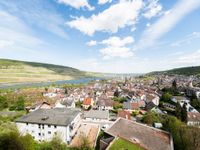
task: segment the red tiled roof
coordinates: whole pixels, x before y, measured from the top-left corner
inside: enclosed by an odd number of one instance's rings
[[[83,102],[83,105],[91,105],[91,101],[92,102],[91,98],[85,98]]]
[[[122,110],[119,110],[118,113],[118,115],[116,116],[121,117],[127,119],[131,120],[129,119],[131,119],[131,115],[130,112]]]
[[[188,121],[199,122],[200,122],[200,113],[192,112],[188,112],[187,115],[188,117]]]
[[[138,102],[135,102],[131,103],[131,106],[133,110],[135,109],[139,109],[139,103]]]

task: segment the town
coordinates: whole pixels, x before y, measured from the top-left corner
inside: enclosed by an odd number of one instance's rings
[[[130,149],[138,149],[161,150],[173,150],[175,146],[181,146],[180,143],[185,141],[177,141],[177,134],[182,134],[184,137],[189,135],[178,131],[172,131],[172,126],[176,126],[174,122],[180,122],[185,129],[189,128],[187,132],[196,130],[199,136],[200,118],[200,99],[199,78],[191,76],[171,75],[157,75],[151,76],[145,75],[143,76],[133,77],[107,78],[109,79],[96,80],[87,84],[81,85],[70,85],[58,86],[54,85],[43,88],[41,92],[42,98],[29,105],[24,106],[24,110],[26,110],[26,114],[14,120],[20,134],[24,135],[29,134],[34,140],[39,142],[50,141],[55,137],[59,137],[61,141],[70,147],[81,147],[83,139],[87,139],[88,147],[102,150],[109,149],[115,149],[125,145]],[[190,136],[193,145],[198,147],[199,141],[196,137]],[[14,92],[20,93],[20,89]],[[180,129],[180,126],[175,127]],[[121,146],[119,143],[123,143]]]

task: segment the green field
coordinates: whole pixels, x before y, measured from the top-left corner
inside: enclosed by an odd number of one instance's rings
[[[109,149],[110,150],[143,150],[143,149],[136,145],[128,141],[124,140],[120,138],[114,141],[114,142]]]
[[[57,65],[40,63],[30,62],[21,61],[4,59],[0,59],[0,83],[12,83],[31,82],[43,82],[48,81],[67,80],[76,79],[81,78],[94,76],[96,74],[94,73],[90,73],[78,70],[70,67],[62,66]]]

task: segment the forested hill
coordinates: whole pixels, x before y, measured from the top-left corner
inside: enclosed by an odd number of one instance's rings
[[[79,78],[90,77],[91,75],[90,73],[82,71],[79,70],[74,68],[63,66],[58,65],[41,63],[31,62],[22,61],[5,59],[0,59],[0,83],[8,83],[27,82],[40,82],[47,81],[66,80],[75,79]]]
[[[185,75],[195,75],[200,76],[200,66],[191,66],[193,67],[189,67],[177,68],[173,69],[164,71],[159,71],[148,73],[152,75],[161,74],[166,74],[168,75],[172,74]]]

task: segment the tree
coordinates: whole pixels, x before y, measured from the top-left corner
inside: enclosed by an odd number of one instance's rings
[[[174,145],[175,149],[180,150],[184,150],[185,148],[186,147],[182,144],[185,143],[181,140],[185,139],[180,137],[181,135],[179,134],[184,132],[183,131],[186,128],[183,128],[184,127],[184,124],[179,120],[175,117],[170,116],[166,116],[166,117],[163,122],[163,126],[164,130],[165,130],[171,133],[173,137]],[[182,127],[183,129],[182,130],[182,131],[179,131]]]
[[[48,92],[48,87],[45,87],[45,92]]]
[[[119,97],[119,92],[117,88],[114,93],[114,97]]]
[[[176,105],[175,115],[177,118],[181,120],[181,119],[182,113],[181,115],[182,111],[181,113],[182,109],[181,106],[179,102],[177,102]]]
[[[64,90],[65,92],[63,93],[68,94],[68,89],[66,87]]]
[[[200,146],[200,128],[191,126],[192,127],[188,127],[188,129],[187,136],[189,140],[189,144],[188,142],[189,146],[187,146],[191,148],[189,149],[199,150]]]
[[[80,144],[81,144],[78,148],[82,150],[91,150],[90,142],[87,137],[86,135],[81,135],[80,140]]]
[[[187,122],[187,112],[186,103],[184,103],[183,107],[181,109],[181,121],[186,122]]]
[[[175,79],[172,83],[172,87],[176,89],[177,89],[177,84]]]
[[[164,93],[161,97],[161,101],[166,102],[171,102],[171,99],[172,95],[167,92],[168,93]]]
[[[191,103],[190,103],[193,107],[199,111],[200,111],[200,100],[196,99],[191,99]]]
[[[8,107],[8,103],[6,98],[2,96],[0,96],[0,110],[4,109]]]
[[[159,115],[153,112],[151,112],[143,116],[142,121],[142,122],[146,124],[151,125],[155,122],[160,122],[161,121]]]
[[[16,110],[24,110],[25,108],[25,102],[24,97],[20,96],[19,98],[18,96],[18,99],[16,103]]]

